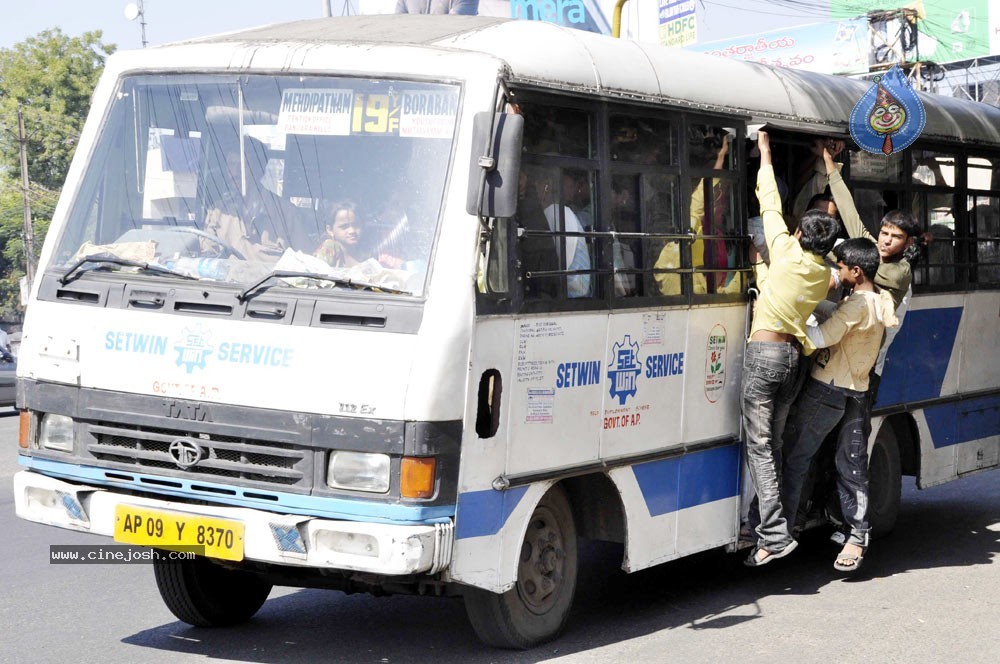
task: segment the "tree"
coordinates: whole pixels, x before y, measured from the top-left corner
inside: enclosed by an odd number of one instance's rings
[[[17,280],[24,274],[23,218],[17,114],[19,107],[23,113],[27,136],[28,173],[31,184],[30,195],[36,252],[41,246],[90,105],[90,99],[107,57],[115,50],[115,46],[101,43],[101,31],[86,32],[81,37],[69,37],[57,28],[43,31],[7,49],[0,49],[0,317],[9,317],[18,300]]]

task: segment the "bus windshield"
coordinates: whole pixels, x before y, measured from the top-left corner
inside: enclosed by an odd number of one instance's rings
[[[289,285],[314,288],[337,288],[358,283],[371,290],[418,295],[423,294],[451,153],[459,100],[458,86],[401,80],[291,76],[151,75],[124,78],[107,115],[51,264],[67,278],[93,269],[140,270],[149,278],[193,278],[248,285],[275,274],[319,274],[327,278],[296,277]]]

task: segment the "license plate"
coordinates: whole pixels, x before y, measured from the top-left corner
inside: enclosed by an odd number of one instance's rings
[[[117,505],[115,511],[115,521],[114,540],[122,543],[170,549],[192,550],[209,557],[230,560],[242,560],[244,553],[244,524],[237,521],[149,509],[125,505]]]

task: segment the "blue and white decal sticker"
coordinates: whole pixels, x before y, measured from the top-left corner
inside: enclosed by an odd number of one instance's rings
[[[217,398],[222,394],[218,372],[222,367],[279,370],[291,368],[296,360],[292,347],[257,343],[238,337],[218,338],[219,334],[209,327],[198,323],[191,323],[180,330],[166,333],[151,333],[142,329],[108,329],[101,332],[96,350],[107,355],[108,362],[117,366],[135,368],[143,375],[151,376],[149,387],[154,394],[188,398]]]
[[[610,383],[609,391],[611,396],[618,399],[620,405],[625,405],[627,398],[636,396],[638,376],[641,372],[639,354],[639,344],[632,341],[630,335],[625,335],[622,341],[614,344],[611,349],[608,376]]]
[[[195,368],[204,369],[206,365],[206,358],[212,354],[214,349],[211,343],[211,334],[199,326],[192,328],[184,328],[182,338],[174,344],[174,348],[177,352],[176,366],[183,366],[188,374],[192,373]]]

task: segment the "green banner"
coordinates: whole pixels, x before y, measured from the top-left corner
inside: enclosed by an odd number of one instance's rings
[[[905,4],[897,0],[882,1],[830,0],[831,19],[835,20],[865,15],[872,10],[890,10],[907,7],[917,10],[918,52],[920,61],[932,61],[942,64],[1000,53],[1000,38],[1000,4],[994,0],[924,0]],[[898,26],[890,24],[884,42],[887,49],[900,47],[896,36],[900,31]],[[907,61],[917,60],[917,53],[907,52]]]

